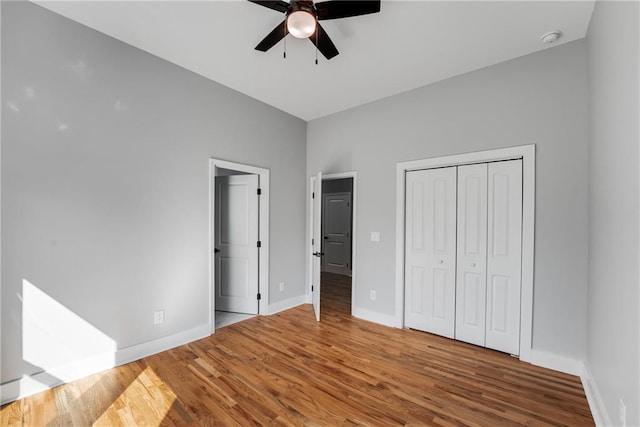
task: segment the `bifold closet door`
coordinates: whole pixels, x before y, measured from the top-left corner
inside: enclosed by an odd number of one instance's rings
[[[522,209],[522,160],[513,160],[488,164],[488,214],[487,233],[488,237],[487,254],[487,284],[486,347],[513,354],[519,355],[521,279]]]
[[[457,209],[458,225],[457,236],[456,315],[455,335],[456,339],[485,347],[486,311],[487,246],[487,177],[488,165],[485,163],[458,167],[458,204]]]
[[[456,167],[407,172],[406,176],[405,261],[405,326],[453,338],[455,330],[455,285],[456,235]]]

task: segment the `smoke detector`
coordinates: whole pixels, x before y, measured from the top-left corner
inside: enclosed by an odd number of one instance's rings
[[[562,32],[558,31],[553,31],[543,35],[541,38],[542,43],[547,44],[552,44],[557,41],[560,37]]]

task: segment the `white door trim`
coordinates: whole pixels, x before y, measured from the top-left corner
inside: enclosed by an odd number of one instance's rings
[[[270,173],[269,169],[212,158],[209,161],[209,278],[209,320],[213,334],[215,330],[215,321],[214,317],[215,307],[214,271],[215,265],[213,261],[215,236],[214,218],[215,212],[215,188],[214,181],[216,174],[216,168],[223,168],[258,175],[261,192],[259,207],[259,237],[261,244],[259,251],[259,265],[258,276],[261,298],[259,302],[259,315],[268,313],[269,285],[269,195]]]
[[[352,217],[352,229],[351,268],[352,272],[351,281],[352,285],[351,292],[351,314],[353,315],[355,304],[355,297],[357,289],[356,273],[357,219],[357,171],[348,171],[350,172],[337,173],[322,175],[322,181],[348,178],[352,178],[352,209],[351,213]],[[310,200],[309,211],[309,225],[308,256],[308,284],[306,294],[307,301],[311,302],[311,285],[313,281],[312,273],[313,273],[312,265],[313,259],[311,241],[313,234],[313,202],[311,198],[311,193],[313,189],[316,177],[311,175],[310,179],[308,200]]]
[[[426,159],[399,162],[396,166],[396,299],[395,316],[396,326],[400,328],[404,327],[404,249],[405,227],[404,221],[405,215],[405,175],[407,171],[424,169],[522,158],[523,162],[523,202],[522,235],[522,283],[521,306],[520,359],[524,361],[531,361],[532,353],[533,297],[534,275],[534,239],[535,197],[535,144],[512,147]]]
[[[314,203],[312,195],[315,188],[316,175],[310,177],[309,182],[309,191],[307,196],[308,204],[308,215],[307,258],[307,285],[305,295],[307,303],[313,303],[311,288],[313,285],[313,271],[314,254],[313,256],[314,249],[312,244],[314,237]]]

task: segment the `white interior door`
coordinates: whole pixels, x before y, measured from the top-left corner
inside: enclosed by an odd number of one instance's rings
[[[405,326],[453,338],[455,330],[456,216],[456,167],[407,172],[406,176],[405,285]]]
[[[485,345],[486,289],[487,243],[487,172],[489,166],[485,163],[458,167],[458,199],[457,216],[458,220],[457,239],[456,309],[455,339],[482,346]]]
[[[351,220],[351,206],[350,208],[351,197],[350,193],[333,193],[329,194],[324,194],[322,198],[322,219],[323,251],[322,263],[323,271],[346,275],[350,274],[351,253],[350,248]]]
[[[488,167],[488,240],[487,273],[487,306],[486,347],[516,355],[519,354],[520,320],[522,215],[522,159],[502,162],[490,163]]]
[[[215,305],[216,310],[253,314],[258,314],[258,250],[257,243],[259,239],[258,228],[258,175],[244,175],[223,176],[215,178],[215,247],[214,251],[215,265]]]
[[[312,302],[317,322],[320,321],[320,303],[321,281],[322,236],[321,235],[321,203],[322,197],[321,193],[322,183],[322,175],[319,171],[313,184],[312,195],[312,213],[313,219],[312,254]]]

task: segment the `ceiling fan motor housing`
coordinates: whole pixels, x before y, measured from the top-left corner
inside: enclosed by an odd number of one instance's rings
[[[289,8],[287,11],[287,16],[294,12],[301,11],[306,12],[312,15],[317,20],[317,14],[312,0],[292,0]]]

